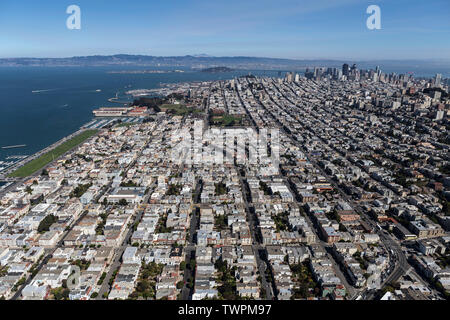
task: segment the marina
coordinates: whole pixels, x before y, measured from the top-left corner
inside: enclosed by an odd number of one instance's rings
[[[8,169],[25,159],[29,157],[28,155],[14,155],[6,158],[5,160],[16,160],[14,161],[0,161],[0,173]]]
[[[19,160],[24,159],[28,157],[28,155],[11,155],[13,156],[9,156],[5,159],[8,160]]]
[[[120,120],[123,123],[141,123],[143,120],[143,118],[133,117],[116,117],[112,118],[108,118],[106,119],[98,118],[100,119],[95,119],[89,122],[82,126],[82,128],[87,129],[99,129],[107,127],[109,125],[113,124],[114,122],[119,123]]]
[[[0,182],[0,191],[1,191],[5,189],[10,186],[13,182],[7,182],[3,183],[5,182]]]

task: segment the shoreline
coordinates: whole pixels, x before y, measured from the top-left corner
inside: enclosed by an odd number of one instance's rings
[[[68,152],[72,150],[78,146],[83,142],[96,134],[98,130],[82,128],[61,139],[39,151],[18,162],[11,167],[4,171],[0,177],[0,182],[18,182],[24,179],[26,179],[34,175],[38,172],[43,169]],[[16,172],[32,162],[32,161],[41,159],[59,147],[64,146],[64,144],[70,142],[77,137],[84,133],[89,131],[95,131],[89,136],[62,153],[58,155],[50,161],[48,163],[44,159],[40,160],[46,163],[31,172],[25,176],[19,174],[18,176],[13,176]]]

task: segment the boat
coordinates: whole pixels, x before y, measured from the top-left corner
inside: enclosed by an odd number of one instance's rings
[[[32,93],[38,93],[51,91],[58,90],[56,89],[44,89],[42,90],[33,90]]]

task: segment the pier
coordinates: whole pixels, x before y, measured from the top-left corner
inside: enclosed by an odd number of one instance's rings
[[[18,145],[6,146],[2,147],[2,149],[6,149],[19,148],[26,147],[26,145],[24,144],[20,144],[22,145]]]

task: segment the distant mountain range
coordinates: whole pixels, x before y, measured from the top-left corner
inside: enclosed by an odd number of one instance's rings
[[[442,67],[449,71],[450,67],[450,60],[369,60],[363,61],[341,60],[322,59],[312,60],[304,60],[239,56],[229,57],[215,57],[204,54],[180,56],[170,56],[164,57],[158,56],[136,55],[119,54],[106,56],[102,55],[86,56],[79,56],[64,58],[6,58],[0,59],[0,66],[120,66],[171,67],[201,68],[222,67],[226,67],[236,69],[259,70],[301,70],[307,67],[341,67],[343,63],[357,64],[358,68],[373,68],[378,65],[383,68],[411,70],[418,69],[438,69]]]

